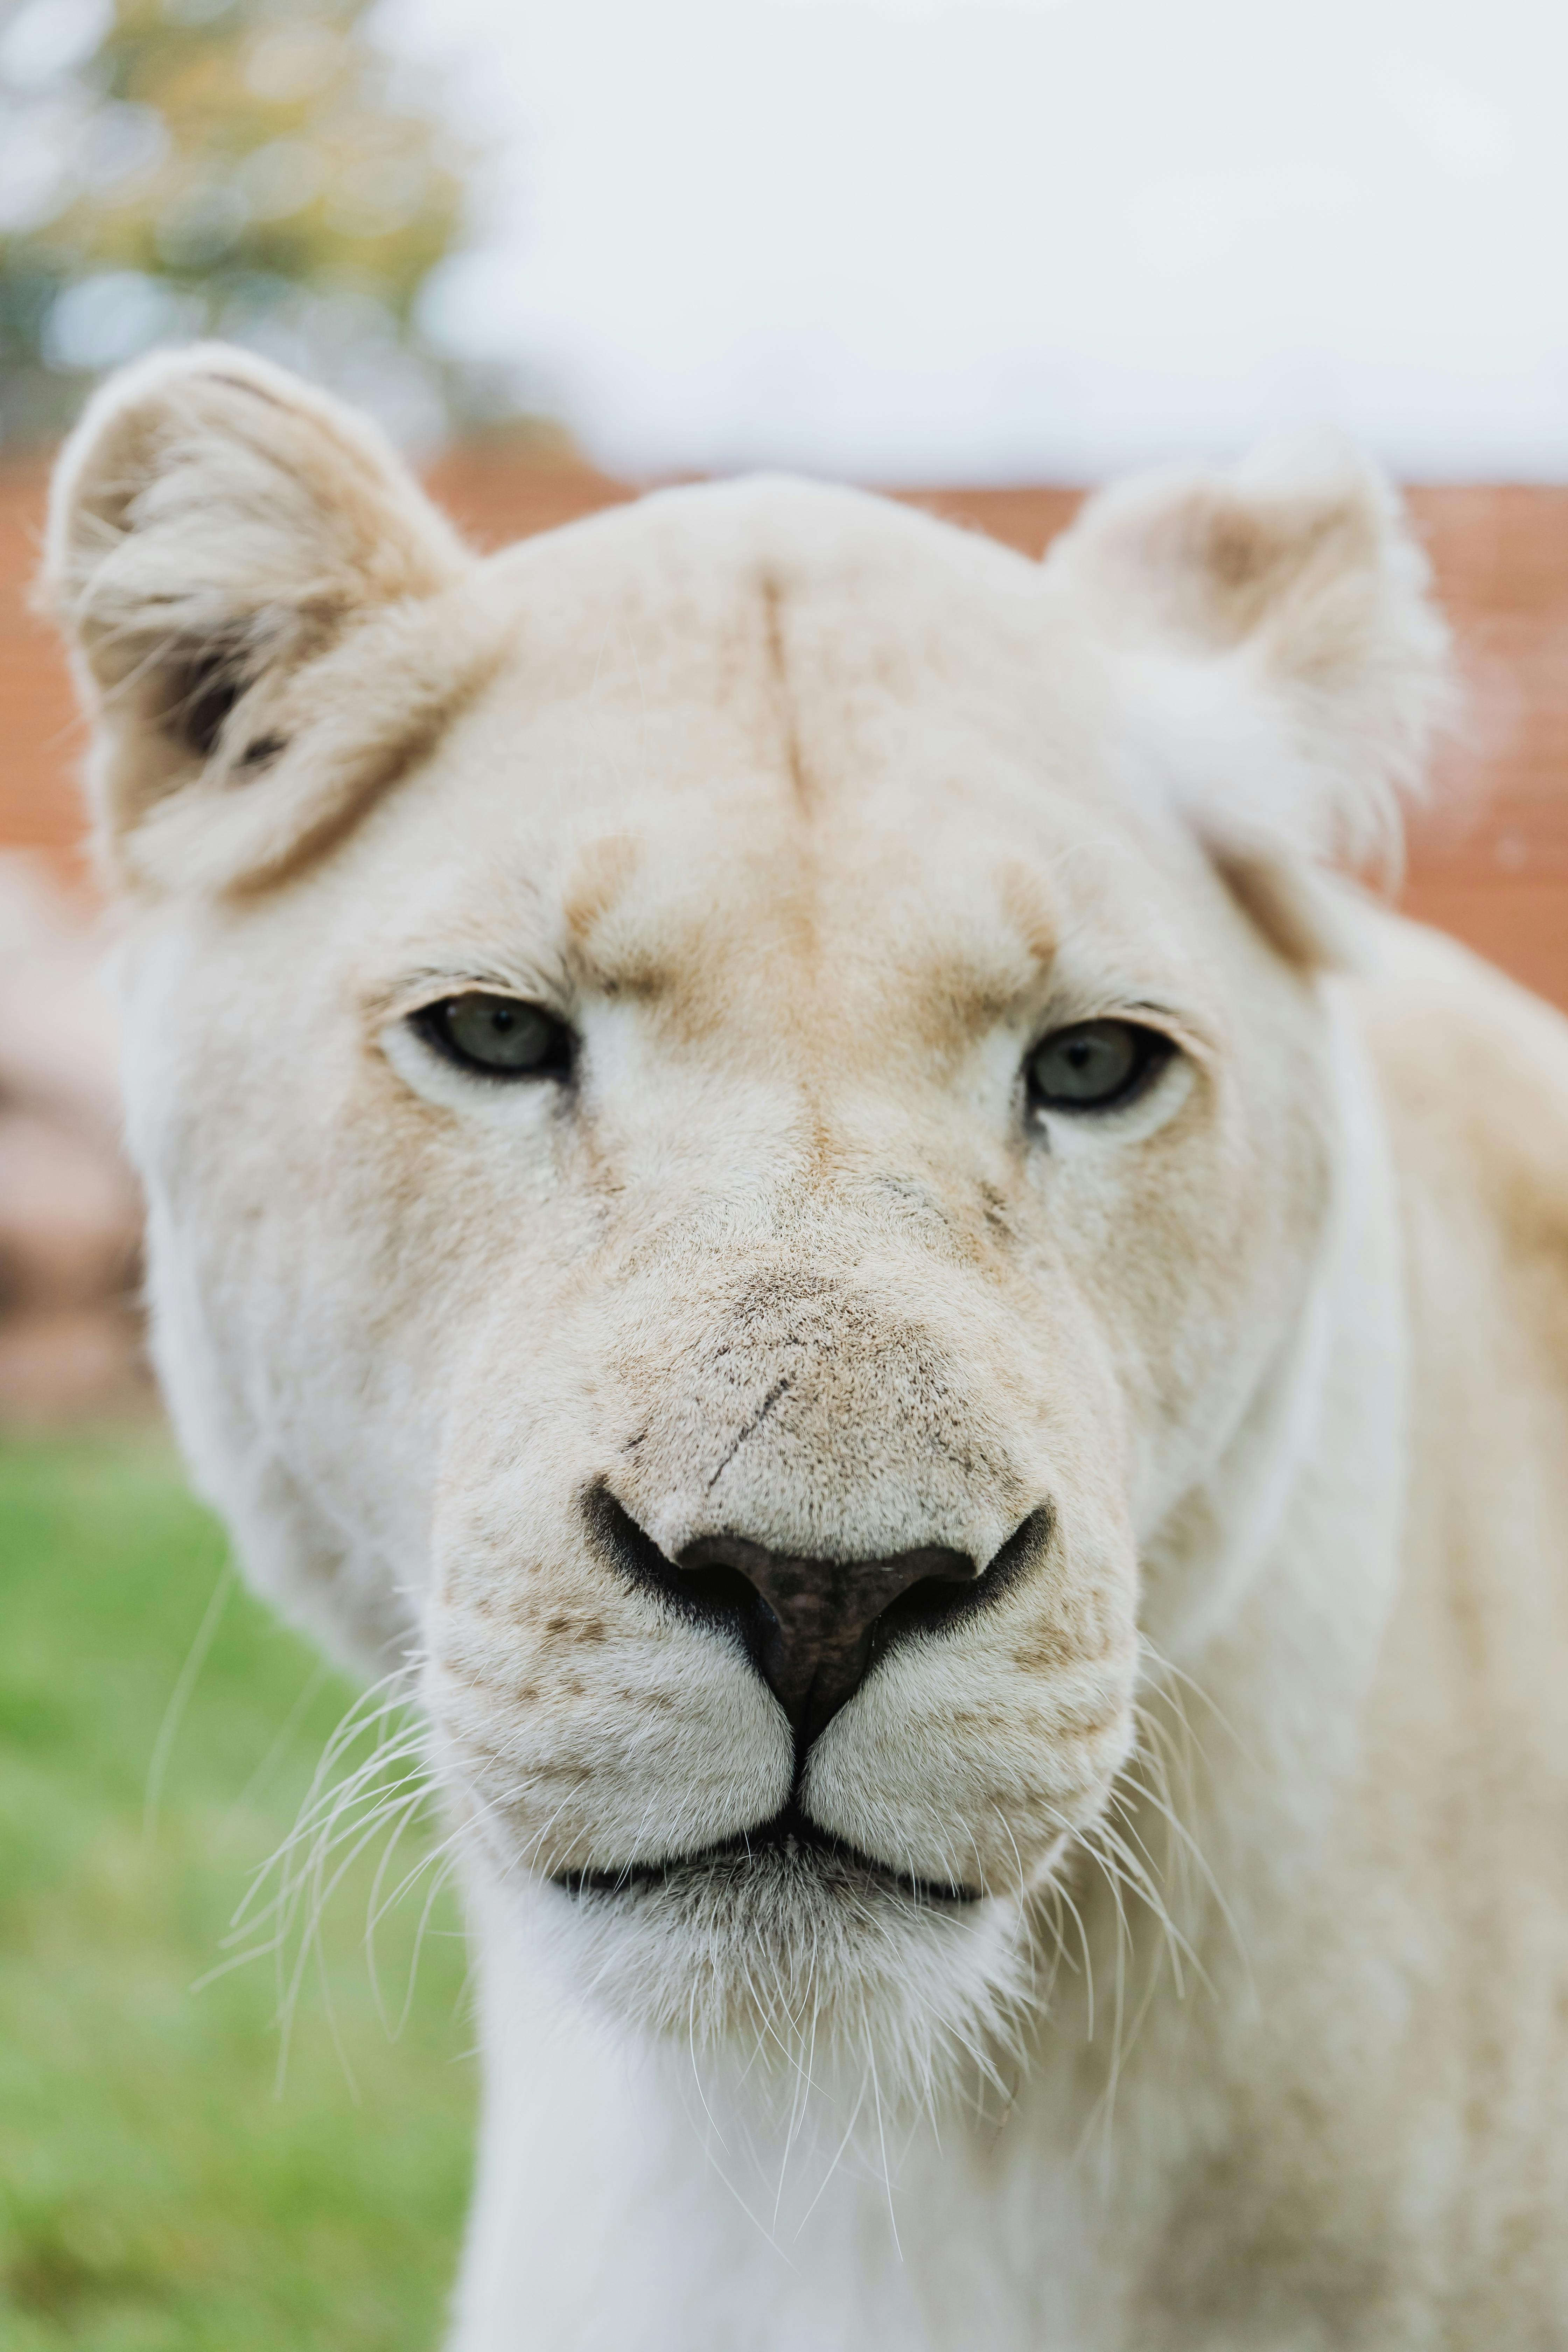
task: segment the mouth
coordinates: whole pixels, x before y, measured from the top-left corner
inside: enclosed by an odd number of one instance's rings
[[[869,1882],[897,1890],[919,1905],[961,1907],[982,1902],[984,1891],[967,1885],[929,1880],[900,1870],[817,1828],[792,1801],[770,1821],[691,1853],[650,1863],[630,1863],[615,1871],[583,1870],[562,1873],[552,1882],[572,1897],[631,1898],[662,1887],[689,1890],[699,1884],[733,1884],[767,1874],[776,1876],[808,1874],[822,1883],[838,1882],[849,1892]]]

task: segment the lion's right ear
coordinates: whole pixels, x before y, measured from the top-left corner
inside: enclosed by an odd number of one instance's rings
[[[220,885],[277,866],[303,835],[339,817],[385,753],[388,724],[418,730],[424,705],[442,692],[445,667],[412,615],[465,576],[471,561],[375,425],[285,372],[239,350],[211,344],[153,358],[112,378],[92,401],[60,457],[52,490],[42,596],[66,631],[95,731],[90,782],[110,862],[126,877]],[[286,757],[301,721],[322,704],[320,673],[375,623],[409,639],[393,713],[381,711],[357,757],[316,757],[307,773]]]

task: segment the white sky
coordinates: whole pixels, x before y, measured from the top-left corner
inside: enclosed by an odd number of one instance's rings
[[[899,481],[1079,479],[1170,456],[1229,452],[1272,428],[1331,417],[1407,477],[1568,478],[1568,0],[384,0],[387,34],[414,58],[445,61],[466,109],[495,142],[489,248],[447,268],[429,316],[457,348],[523,362],[534,398],[560,413],[597,461],[631,475],[775,464]]]

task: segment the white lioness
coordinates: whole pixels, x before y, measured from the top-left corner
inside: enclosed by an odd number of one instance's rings
[[[92,792],[124,925],[130,1138],[148,1190],[157,1353],[185,1447],[259,1582],[360,1662],[415,1672],[464,1861],[481,1983],[488,2081],[478,2198],[455,2326],[460,2351],[1164,2352],[1558,2347],[1568,2341],[1568,1031],[1456,948],[1364,907],[1323,870],[1375,848],[1438,702],[1445,640],[1391,494],[1331,450],[1141,481],[1094,501],[1042,566],[864,495],[773,480],[675,491],[481,562],[469,557],[370,426],[268,365],[208,348],[141,367],[98,398],[60,464],[47,572],[96,723]]]

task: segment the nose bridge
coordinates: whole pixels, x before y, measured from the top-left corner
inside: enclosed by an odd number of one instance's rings
[[[778,1152],[746,1202],[747,1246],[728,1271],[727,1286],[742,1297],[759,1274],[769,1283],[799,1282],[837,1298],[852,1317],[858,1287],[868,1290],[879,1281],[896,1286],[907,1307],[930,1291],[933,1271],[973,1255],[951,1172],[933,1167],[900,1108],[868,1097],[830,1121],[806,1105],[803,1133]]]
[[[673,1346],[637,1370],[638,1444],[616,1488],[664,1552],[675,1559],[703,1539],[742,1538],[784,1558],[816,1561],[886,1560],[935,1548],[983,1561],[991,1557],[1036,1499],[1026,1494],[1002,1431],[994,1381],[990,1395],[973,1343],[984,1318],[976,1308],[968,1352],[952,1268],[940,1275],[912,1235],[892,1249],[858,1217],[825,1222],[822,1201],[795,1197],[742,1253],[721,1252],[679,1301]]]

